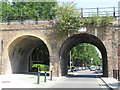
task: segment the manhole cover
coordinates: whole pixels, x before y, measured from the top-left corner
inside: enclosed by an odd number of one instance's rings
[[[2,83],[10,83],[10,81],[2,81]]]

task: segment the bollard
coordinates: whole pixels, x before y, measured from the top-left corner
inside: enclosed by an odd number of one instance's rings
[[[118,81],[120,81],[120,70],[118,70]]]
[[[117,80],[117,70],[115,70],[116,72],[115,71],[116,74],[115,75]]]
[[[40,78],[40,72],[38,72],[37,84],[39,84]]]
[[[115,78],[115,71],[113,69],[113,78]]]
[[[37,83],[38,85],[40,81],[40,77],[39,66],[38,68],[38,74],[37,79]]]
[[[50,71],[50,79],[52,82],[52,71]]]
[[[44,82],[46,82],[46,78],[47,74],[45,70],[45,73]]]

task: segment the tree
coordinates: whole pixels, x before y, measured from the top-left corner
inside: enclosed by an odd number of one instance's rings
[[[73,3],[62,3],[60,4],[54,8],[53,9],[55,13],[56,17],[57,20],[55,25],[55,29],[61,31],[59,32],[67,33],[68,31],[68,29],[74,29],[78,30],[79,27],[80,29],[81,23],[81,19],[82,21],[80,13],[77,9],[75,4]]]
[[[47,47],[44,43],[42,44],[33,50],[32,55],[32,61],[38,62],[42,64],[49,65],[49,52]]]
[[[19,20],[21,19],[21,15],[24,20],[29,19],[35,19],[37,15],[39,19],[49,19],[50,17],[50,12],[52,8],[53,7],[58,3],[54,0],[54,2],[11,2],[13,3],[6,2],[2,2],[2,20],[5,21],[7,20],[7,16],[8,18],[9,16],[10,20]],[[53,14],[53,18],[55,16],[54,12]]]
[[[101,61],[99,56],[94,46],[90,44],[85,43],[78,45],[74,47],[71,51],[71,57],[74,63],[75,61],[81,63],[81,65],[85,64],[86,65],[101,65]],[[93,59],[93,61],[90,60]]]

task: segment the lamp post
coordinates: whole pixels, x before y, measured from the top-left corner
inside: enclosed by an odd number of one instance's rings
[[[78,32],[86,32],[86,27],[82,27],[80,28],[79,28]],[[71,50],[70,52],[70,72],[71,70],[72,63],[71,56]],[[68,29],[68,37],[70,37],[70,31],[73,30],[77,30],[75,29]]]
[[[70,52],[70,72],[71,70],[72,63],[71,56],[71,50]],[[70,31],[73,29],[68,29],[68,37],[70,37]]]

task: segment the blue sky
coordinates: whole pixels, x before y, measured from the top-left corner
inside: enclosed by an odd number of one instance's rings
[[[90,8],[103,7],[118,7],[118,3],[120,0],[58,0],[56,1],[63,2],[73,2],[77,4],[78,8]]]

